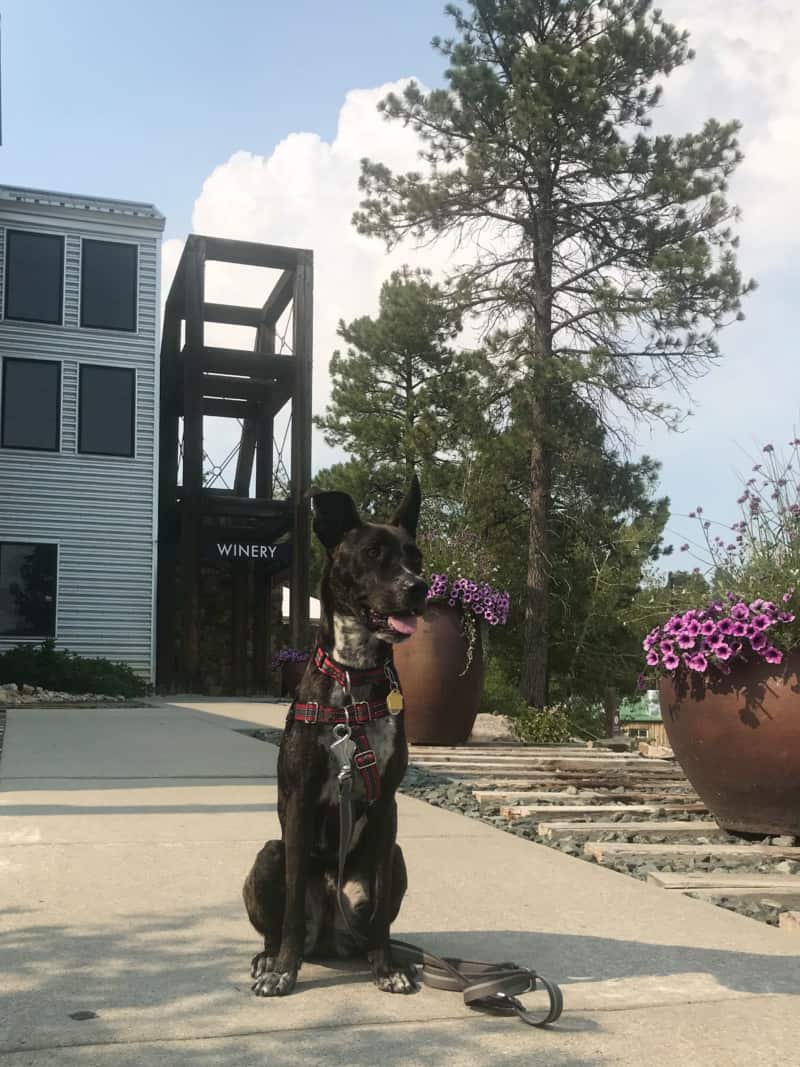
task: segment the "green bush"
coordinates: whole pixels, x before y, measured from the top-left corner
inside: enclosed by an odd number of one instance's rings
[[[487,666],[483,692],[479,710],[483,713],[508,715],[514,717],[524,712],[526,708],[526,704],[519,691],[517,683],[510,678],[504,666],[500,660],[494,657],[490,657]]]
[[[50,690],[72,693],[90,693],[136,697],[145,693],[147,687],[143,680],[127,665],[100,658],[85,658],[66,650],[56,650],[53,640],[47,640],[41,646],[21,644],[0,655],[0,683],[28,684]]]
[[[527,743],[536,744],[562,743],[570,740],[574,732],[567,708],[562,706],[554,706],[549,708],[537,709],[528,707],[514,718],[513,728],[519,739]]]

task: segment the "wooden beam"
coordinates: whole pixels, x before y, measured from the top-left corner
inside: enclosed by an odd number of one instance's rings
[[[268,382],[225,375],[205,374],[202,378],[202,395],[207,398],[214,397],[224,399],[246,401],[263,405],[269,404],[274,397],[279,386],[277,382]]]
[[[259,379],[272,379],[284,381],[291,381],[294,375],[294,360],[292,356],[277,356],[243,350],[214,347],[207,347],[195,353],[187,343],[183,358],[197,358],[202,368],[203,372],[251,377]]]
[[[254,461],[256,452],[257,434],[257,423],[252,417],[244,420],[237,461],[234,483],[234,495],[245,498],[250,497],[250,486],[252,478]]]
[[[204,493],[200,502],[201,513],[205,515],[218,515],[242,518],[248,517],[255,518],[274,518],[291,515],[292,511],[292,503],[288,501],[254,498],[245,498],[237,497],[231,493],[225,496],[214,496]]]
[[[216,303],[205,303],[203,313],[205,321],[257,328],[262,321],[263,316],[261,308],[236,305],[228,305]]]
[[[261,313],[260,320],[267,328],[274,327],[280,317],[286,309],[293,298],[295,282],[295,270],[286,270],[281,275],[263,306]],[[274,352],[274,343],[270,346],[267,340],[262,350]]]
[[[196,689],[199,683],[200,613],[200,501],[203,473],[203,392],[201,367],[198,360],[184,356],[184,430],[181,549],[183,624],[181,638],[181,666],[182,684],[188,692]],[[194,240],[184,265],[183,282],[185,286],[186,340],[188,350],[200,351],[203,346],[203,314],[205,271],[205,249],[202,241]]]
[[[313,328],[313,259],[310,254],[298,265],[295,276],[293,328],[293,362],[295,369],[293,384],[291,440],[291,493],[294,512],[293,535],[293,552],[291,568],[290,618],[291,638],[295,647],[304,647],[309,637],[310,549],[310,504],[308,496],[311,480],[312,378]]]
[[[252,415],[258,406],[248,401],[213,397],[203,397],[203,413],[208,416],[230,418],[244,419]]]
[[[290,247],[214,237],[204,237],[206,249],[206,259],[210,260],[282,270],[292,269],[312,254],[305,250]],[[198,239],[200,235],[193,235]]]

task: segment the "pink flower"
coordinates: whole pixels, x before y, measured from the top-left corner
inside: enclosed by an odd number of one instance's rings
[[[677,655],[671,652],[664,656],[664,666],[669,672],[676,669],[680,666],[680,661]]]
[[[791,623],[795,621],[795,615],[790,612],[780,612],[777,617],[778,621],[782,623]]]
[[[743,622],[739,621],[734,624],[733,635],[737,637],[741,637],[746,636],[748,630],[748,626]]]
[[[719,661],[727,661],[732,656],[732,649],[726,642],[719,642],[714,648],[714,653]]]
[[[657,666],[659,662],[659,658],[658,654],[654,649],[648,652],[646,657],[646,661],[649,666],[653,667]],[[766,644],[766,638],[765,641]]]
[[[761,632],[756,632],[750,639],[751,645],[754,651],[761,652],[767,647],[767,638],[765,633]]]
[[[717,631],[717,626],[711,619],[702,624],[701,631],[705,637],[710,637],[715,635]]]
[[[684,650],[692,648],[694,644],[694,638],[686,629],[677,634],[677,642],[679,647]]]
[[[754,617],[752,621],[754,627],[761,631],[765,630],[771,626],[772,622],[766,614],[759,614]]]
[[[723,635],[728,636],[733,635],[735,623],[731,618],[724,618],[719,621],[718,628],[718,632]]]
[[[701,653],[696,653],[695,655],[687,658],[687,664],[690,670],[702,673],[708,669],[708,662],[705,655]]]
[[[744,603],[740,601],[733,606],[731,610],[731,617],[736,620],[746,620],[749,616],[749,609]]]
[[[764,653],[764,658],[768,663],[778,665],[782,663],[783,653],[773,646],[769,646]]]
[[[674,643],[670,640],[663,640],[660,644],[660,648],[663,654],[672,654],[674,649]]]

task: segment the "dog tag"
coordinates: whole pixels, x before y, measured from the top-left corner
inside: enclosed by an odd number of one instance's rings
[[[392,715],[396,715],[403,711],[404,705],[403,697],[401,691],[395,687],[388,693],[386,700],[387,706],[389,711]]]

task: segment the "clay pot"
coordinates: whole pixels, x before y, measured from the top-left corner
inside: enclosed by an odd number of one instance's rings
[[[410,743],[432,745],[456,745],[465,743],[470,735],[479,707],[484,683],[485,669],[479,630],[469,669],[463,674],[466,665],[468,644],[461,628],[461,608],[437,602],[428,602],[414,635],[394,648],[394,660],[404,697],[406,732]]]
[[[288,696],[293,699],[294,698],[296,689],[304,675],[307,664],[307,661],[286,661],[281,664],[281,696]]]
[[[660,679],[660,697],[663,720],[672,750],[689,780],[720,826],[727,830],[753,833],[800,835],[800,651],[794,651],[779,668],[760,661],[732,663],[730,675],[707,678],[691,672]]]

